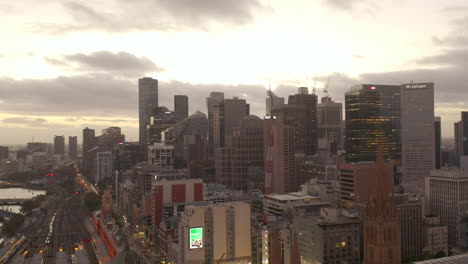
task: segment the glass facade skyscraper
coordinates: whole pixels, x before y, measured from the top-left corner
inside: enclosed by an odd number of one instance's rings
[[[139,90],[138,94],[139,100],[139,140],[140,144],[147,144],[147,126],[150,125],[150,120],[158,106],[158,80],[149,77],[145,77],[139,80]]]
[[[400,91],[400,86],[388,85],[366,84],[354,85],[345,95],[345,109],[346,119],[345,124],[346,128],[345,133],[346,162],[350,163],[364,161],[375,161],[377,148],[381,146],[384,156],[384,160],[392,162],[396,165],[401,164],[401,115],[400,104],[401,100]]]

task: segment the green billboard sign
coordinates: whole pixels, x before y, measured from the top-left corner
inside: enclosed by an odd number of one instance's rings
[[[189,231],[189,249],[192,249],[203,248],[203,229],[202,227],[199,227],[195,228],[190,228]]]

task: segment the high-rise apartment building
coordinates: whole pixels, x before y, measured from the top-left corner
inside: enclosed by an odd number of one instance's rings
[[[208,152],[210,158],[214,155],[214,136],[213,138],[214,132],[214,106],[224,101],[224,93],[220,92],[211,92],[209,97],[207,98],[207,102],[208,124],[208,128],[209,126],[208,135],[208,145],[209,143]]]
[[[31,143],[27,143],[27,148],[26,146],[27,151],[34,153],[35,152],[42,152],[47,153],[48,151],[48,147],[47,143],[35,142],[29,142]]]
[[[428,175],[430,170],[435,169],[435,147],[434,124],[434,83],[416,83],[414,84],[403,84],[401,87],[401,115],[402,125],[401,129],[402,141],[402,184],[412,188],[417,188],[414,190],[423,190],[424,182],[424,177]]]
[[[345,95],[345,139],[346,159],[347,163],[363,161],[374,161],[378,146],[381,146],[385,160],[391,161],[396,165],[400,164],[401,160],[401,138],[400,86],[369,84],[354,85]]]
[[[264,134],[265,180],[265,194],[276,193],[293,192],[298,190],[300,184],[297,180],[297,176],[295,172],[296,165],[295,160],[296,135],[294,127],[286,125],[274,119],[269,119],[264,121]]]
[[[91,129],[87,127],[83,130],[83,135],[82,154],[82,158],[83,168],[85,172],[89,172],[89,171],[91,167],[92,160],[90,158],[88,151],[95,147],[96,142],[95,131],[94,129]]]
[[[188,117],[189,109],[189,100],[187,96],[185,95],[174,95],[174,111],[177,121],[180,121]]]
[[[154,114],[155,111],[158,106],[158,81],[159,80],[147,77],[139,79],[139,90],[138,94],[139,100],[139,140],[140,144],[146,145],[147,135],[147,127],[150,123],[150,119]]]
[[[441,166],[443,166],[442,161],[442,157],[441,140],[442,142],[441,133],[441,118],[439,117],[435,117],[434,122],[434,126],[435,146],[435,168],[437,169],[441,169]]]
[[[459,230],[460,224],[460,220],[464,214],[468,211],[468,171],[453,169],[444,169],[440,170],[433,170],[425,179],[425,196],[426,214],[428,214],[440,217],[440,225],[448,227],[448,243],[449,249],[453,249],[459,245],[459,238],[460,234]]]
[[[401,239],[400,212],[397,208],[391,195],[391,186],[386,185],[386,176],[384,159],[382,151],[378,150],[376,163],[377,169],[377,175],[376,173],[377,183],[373,192],[371,199],[365,208],[363,213],[364,261],[367,264],[397,264],[401,263],[402,250]]]
[[[321,98],[321,103],[317,105],[317,120],[318,134],[318,138],[327,138],[331,143],[335,143],[339,149],[343,149],[343,128],[342,107],[342,103],[335,103],[330,97],[326,96]]]
[[[457,164],[461,163],[460,162],[460,157],[463,156],[467,156],[468,154],[468,112],[461,112],[461,119],[460,121],[455,123],[454,130],[455,143],[456,159]]]
[[[78,145],[77,140],[77,136],[69,136],[68,153],[69,158],[74,159],[78,158],[77,157]]]
[[[65,153],[65,140],[64,136],[55,136],[54,141],[54,154],[57,155],[64,155]]]
[[[216,179],[218,183],[226,186],[232,189],[238,190],[263,189],[265,172],[264,171],[264,133],[263,120],[254,115],[249,115],[240,120],[234,128],[232,135],[227,137],[226,146],[215,149],[215,165]]]
[[[213,107],[213,138],[214,148],[221,147],[225,147],[226,136],[232,135],[234,126],[244,117],[248,115],[250,111],[249,106],[244,99],[240,99],[236,97],[232,99],[225,99],[223,102],[215,104]]]
[[[173,258],[177,259],[176,263],[194,264],[203,263],[216,263],[222,259],[223,262],[245,264],[251,263],[251,250],[250,205],[242,202],[228,202],[208,205],[204,206],[187,206],[181,216],[181,222],[179,226],[179,238],[176,251]]]

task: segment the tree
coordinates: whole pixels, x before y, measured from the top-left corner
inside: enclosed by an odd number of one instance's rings
[[[101,201],[100,197],[93,192],[91,192],[87,194],[84,199],[85,203],[85,205],[90,211],[94,211],[97,210],[101,208]]]

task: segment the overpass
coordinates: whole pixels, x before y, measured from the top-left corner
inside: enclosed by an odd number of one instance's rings
[[[12,205],[21,204],[32,199],[18,198],[10,198],[8,199],[0,199],[0,205]]]

